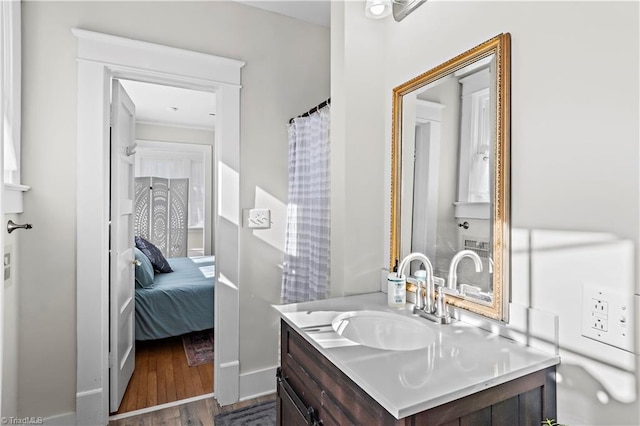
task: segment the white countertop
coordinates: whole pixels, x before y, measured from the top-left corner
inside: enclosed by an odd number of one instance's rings
[[[426,348],[410,351],[396,351],[377,349],[354,343],[334,332],[330,322],[343,311],[374,310],[399,313],[399,315],[412,316],[409,303],[405,309],[394,309],[387,306],[387,294],[379,292],[360,295],[287,305],[275,306],[284,320],[296,330],[328,359],[397,419],[403,418],[560,363],[560,357],[521,344],[460,321],[455,321],[448,325],[439,325],[425,319],[421,319],[436,332],[435,342]]]

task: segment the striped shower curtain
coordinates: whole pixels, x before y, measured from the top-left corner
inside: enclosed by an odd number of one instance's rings
[[[329,125],[330,107],[326,106],[306,117],[295,118],[288,128],[289,142],[289,180],[286,237],[281,297],[284,303],[290,303],[321,299],[326,297],[330,272],[329,261],[330,247],[329,242],[330,220],[329,137]]]

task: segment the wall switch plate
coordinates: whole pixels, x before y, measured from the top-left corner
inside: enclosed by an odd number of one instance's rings
[[[613,291],[588,285],[583,285],[582,336],[634,353],[634,335],[633,322],[634,316],[632,295],[627,296]]]
[[[246,227],[254,229],[267,229],[271,228],[271,220],[270,213],[271,213],[269,209],[257,209],[244,209],[244,222]]]

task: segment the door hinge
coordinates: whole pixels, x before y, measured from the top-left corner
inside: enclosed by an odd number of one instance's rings
[[[112,368],[113,366],[112,354],[110,351],[108,354],[108,368]]]

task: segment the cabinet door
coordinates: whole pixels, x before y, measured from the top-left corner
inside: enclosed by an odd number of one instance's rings
[[[282,426],[299,426],[316,425],[318,424],[313,417],[313,411],[310,412],[286,381],[286,379],[282,378],[278,380],[278,387],[277,391],[278,395],[277,404],[277,425]]]

